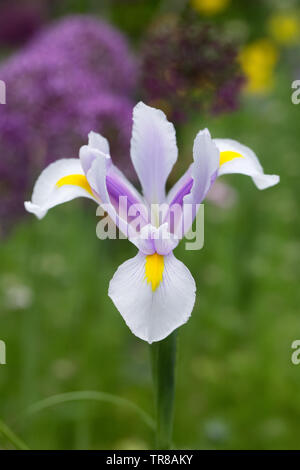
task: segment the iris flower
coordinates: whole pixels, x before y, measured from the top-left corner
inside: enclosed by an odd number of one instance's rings
[[[218,176],[230,173],[238,173],[249,175],[260,190],[276,184],[279,180],[278,175],[266,175],[254,152],[244,145],[229,139],[212,139],[207,129],[198,132],[193,144],[193,163],[166,196],[165,188],[168,177],[177,159],[178,152],[174,127],[167,119],[163,112],[139,102],[133,110],[133,128],[131,142],[131,159],[141,184],[143,192],[142,196],[111,161],[108,141],[100,135],[91,131],[88,143],[80,149],[79,158],[59,160],[49,165],[41,174],[35,184],[31,202],[25,202],[25,208],[39,218],[44,217],[50,208],[81,196],[93,200],[104,209],[119,228],[138,249],[136,256],[120,265],[110,282],[108,293],[130,329],[138,337],[150,343],[160,341],[188,320],[194,307],[196,286],[190,270],[172,254],[175,247],[190,228],[198,208]],[[130,212],[135,206],[139,207],[139,227],[134,227],[134,218]],[[120,210],[119,198],[126,198],[127,206],[125,215]],[[174,207],[181,208],[179,217],[171,221],[170,215]],[[147,215],[154,206],[154,221]],[[164,206],[159,217],[156,209]]]

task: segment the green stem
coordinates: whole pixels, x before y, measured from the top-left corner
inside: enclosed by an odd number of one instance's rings
[[[152,371],[155,396],[156,420],[156,443],[157,449],[166,450],[171,448],[172,444],[173,417],[174,411],[175,383],[176,344],[176,331],[162,341],[153,343],[150,347],[151,353]]]
[[[150,429],[155,430],[155,424],[151,416],[148,415],[145,411],[140,408],[134,403],[128,400],[118,396],[107,393],[96,391],[73,391],[75,392],[70,392],[54,395],[35,403],[25,410],[25,414],[30,415],[39,412],[57,405],[63,404],[69,402],[85,400],[93,400],[108,403],[115,405],[119,405],[124,406],[136,412],[144,422]]]
[[[18,450],[29,450],[29,449],[25,443],[5,424],[1,419],[0,422],[0,435],[2,435]]]

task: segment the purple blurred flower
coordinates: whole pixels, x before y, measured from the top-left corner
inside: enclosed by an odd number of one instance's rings
[[[211,26],[203,24],[195,20],[176,20],[168,18],[154,27],[146,38],[143,49],[142,66],[142,84],[144,96],[147,100],[164,108],[171,118],[180,121],[184,120],[190,111],[206,111],[217,113],[235,110],[238,106],[238,98],[244,79],[241,73],[236,59],[237,51],[235,47],[229,43]]]
[[[217,206],[224,209],[228,209],[233,207],[237,201],[238,197],[237,192],[234,188],[227,184],[221,181],[216,181],[215,183],[209,191],[206,197],[206,200],[211,202]]]
[[[1,0],[0,13],[0,45],[11,46],[22,44],[26,41],[31,38],[34,33],[41,27],[45,20],[47,15],[47,4],[45,0]]]
[[[62,157],[77,157],[77,147],[85,143],[87,133],[92,130],[100,132],[112,141],[112,156],[129,175],[132,170],[122,158],[128,153],[131,130],[132,96],[136,85],[137,73],[135,61],[131,55],[124,37],[112,27],[97,19],[81,15],[66,18],[55,23],[39,34],[20,52],[13,56],[0,66],[0,79],[6,81],[7,93],[7,104],[1,107],[0,122],[0,150],[1,154],[0,175],[0,217],[6,221],[7,205],[4,201],[9,200],[16,212],[23,212],[24,191],[31,185],[33,177],[48,163]]]

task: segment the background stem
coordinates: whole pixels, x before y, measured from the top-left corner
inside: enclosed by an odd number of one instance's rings
[[[20,450],[29,450],[29,449],[25,443],[1,420],[0,421],[0,435],[1,435],[5,438],[13,445],[15,449]]]
[[[173,416],[174,412],[175,380],[176,346],[176,340],[177,332],[175,331],[162,341],[153,343],[150,347],[151,351],[152,372],[155,398],[156,420],[156,443],[157,449],[170,449],[172,445]]]

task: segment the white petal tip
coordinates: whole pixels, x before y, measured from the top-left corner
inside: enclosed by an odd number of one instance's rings
[[[150,115],[155,116],[157,116],[166,120],[167,118],[165,114],[161,109],[150,106],[141,101],[139,101],[135,106],[133,109],[133,118],[136,119],[138,118],[137,113],[143,110],[146,113],[150,113]]]
[[[146,108],[150,107],[143,102],[144,101],[139,101],[134,107],[134,109],[142,108],[142,107]]]
[[[210,130],[209,132],[208,128],[204,128],[204,129],[199,131],[199,134],[209,135],[207,136],[211,137]]]
[[[258,176],[253,177],[253,180],[258,189],[263,190],[273,186],[279,183],[280,181],[280,177],[277,175],[267,175],[263,174]]]
[[[104,137],[100,134],[93,131],[90,131],[88,135],[88,147],[99,151],[109,156],[110,152],[109,144],[106,138]]]
[[[27,212],[34,214],[38,219],[41,219],[46,215],[47,211],[48,210],[43,209],[39,206],[35,204],[30,201],[25,201],[24,204],[24,206]]]
[[[95,132],[95,131],[90,131],[88,134],[88,138],[91,139],[89,138],[97,137],[98,133]]]

